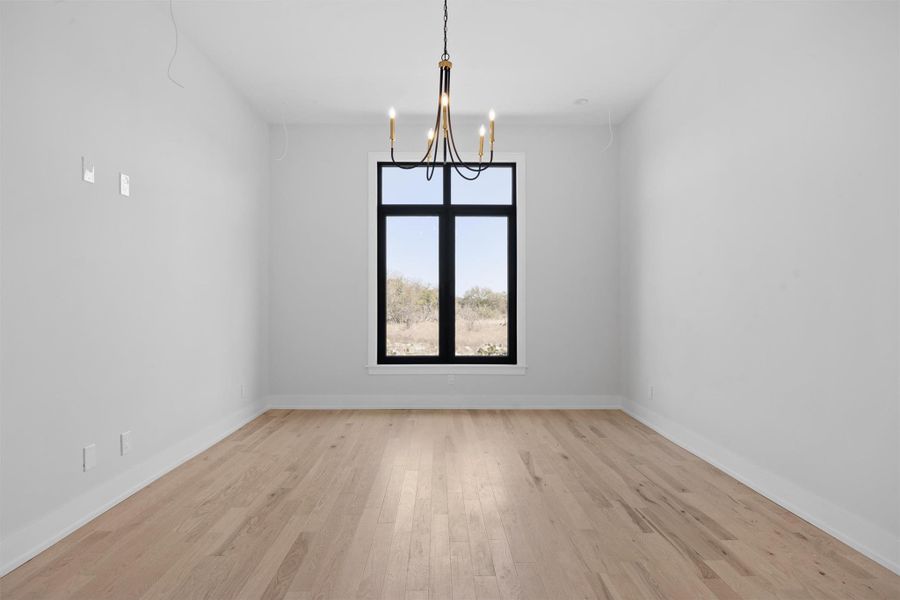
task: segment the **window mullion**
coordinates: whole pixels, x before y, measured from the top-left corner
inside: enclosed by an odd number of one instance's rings
[[[439,352],[442,362],[446,363],[453,362],[455,353],[455,223],[451,208],[451,188],[449,166],[444,166],[443,183],[443,208],[440,219],[440,264],[439,268],[440,292],[440,335]]]

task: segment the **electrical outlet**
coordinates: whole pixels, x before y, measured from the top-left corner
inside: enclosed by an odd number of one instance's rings
[[[91,160],[83,156],[82,159],[82,175],[83,181],[90,183],[94,183],[95,179],[95,175],[94,166]]]
[[[130,431],[127,431],[120,434],[120,452],[122,456],[124,456],[130,453],[132,444]]]
[[[652,402],[654,398],[654,394],[655,390],[653,385],[652,384],[649,388],[648,395],[648,400]]]
[[[96,446],[95,444],[90,444],[90,445],[83,447],[83,471],[88,471],[95,467],[97,463]]]
[[[124,173],[120,173],[120,195],[127,197],[131,196],[130,195],[130,176]]]

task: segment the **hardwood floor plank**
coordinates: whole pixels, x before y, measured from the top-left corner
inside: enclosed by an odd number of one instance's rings
[[[469,542],[461,541],[450,541],[450,561],[452,596],[453,600],[476,600],[475,593],[474,575],[472,569]]]
[[[426,596],[429,586],[429,569],[431,542],[432,508],[431,496],[432,482],[433,444],[423,439],[418,468],[417,487],[413,512],[406,591],[426,591]]]
[[[450,558],[450,542],[448,518],[448,514],[433,514],[431,530],[431,543],[429,573],[429,583],[430,599],[435,600],[446,600],[452,597],[452,592]]]
[[[504,600],[519,600],[524,597],[522,588],[511,552],[505,539],[497,539],[490,542],[492,560],[496,574],[499,596]]]
[[[398,503],[396,514],[394,533],[389,554],[389,559],[381,598],[388,600],[405,597],[409,561],[414,509],[418,475],[418,471],[406,470]],[[408,465],[397,465],[404,467]]]
[[[380,598],[389,559],[391,545],[394,535],[394,524],[378,523],[376,527],[376,532],[366,565],[363,577],[357,589],[356,598],[369,600]]]
[[[476,575],[474,578],[475,593],[477,600],[501,600],[501,598],[497,582],[495,576],[480,576]]]

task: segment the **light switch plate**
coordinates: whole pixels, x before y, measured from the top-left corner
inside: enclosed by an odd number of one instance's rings
[[[91,444],[84,447],[83,450],[83,469],[85,472],[95,467],[97,462],[96,449],[96,444]]]
[[[120,194],[126,197],[130,196],[130,176],[124,173],[120,173]]]
[[[121,455],[124,456],[130,453],[131,449],[131,432],[127,431],[120,434],[120,447]]]
[[[95,179],[95,174],[93,162],[86,157],[82,156],[82,165],[83,181],[90,183],[94,183]]]

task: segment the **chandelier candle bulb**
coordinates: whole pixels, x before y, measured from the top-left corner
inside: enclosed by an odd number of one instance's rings
[[[492,108],[489,112],[490,130],[490,142],[492,150],[495,139],[495,120],[496,116],[495,112]]]
[[[446,92],[442,94],[441,101],[443,116],[443,128],[446,138],[447,134],[449,125],[449,98]]]
[[[395,140],[395,126],[396,112],[393,107],[389,110],[390,126],[390,138],[392,145]]]
[[[486,133],[484,125],[481,125],[479,131],[479,160],[483,157],[484,150],[484,146],[485,134]]]

